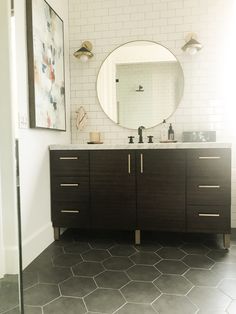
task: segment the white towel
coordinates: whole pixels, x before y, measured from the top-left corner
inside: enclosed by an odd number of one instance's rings
[[[76,126],[79,131],[80,131],[87,125],[88,121],[88,116],[84,108],[82,107],[84,106],[80,106],[78,110],[76,112],[77,116],[76,121]]]

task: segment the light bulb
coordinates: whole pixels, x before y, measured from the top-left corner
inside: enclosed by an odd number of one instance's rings
[[[86,55],[81,55],[80,60],[81,62],[86,63],[88,60],[88,56]]]
[[[187,53],[191,55],[192,55],[196,54],[197,50],[195,47],[188,47],[186,50]]]

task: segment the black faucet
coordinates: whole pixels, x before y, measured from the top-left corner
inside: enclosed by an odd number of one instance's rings
[[[146,128],[144,126],[140,126],[139,128],[138,126],[138,131],[139,139],[138,143],[143,143],[143,139],[142,130]]]

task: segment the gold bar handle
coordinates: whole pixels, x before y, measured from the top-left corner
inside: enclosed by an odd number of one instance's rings
[[[79,183],[62,183],[61,182],[60,187],[78,187],[79,185]]]
[[[131,157],[129,153],[128,155],[128,174],[132,173],[131,172]]]
[[[143,155],[141,152],[140,157],[140,171],[142,174],[144,169],[143,168]]]
[[[60,160],[77,160],[80,158],[78,157],[59,157]]]
[[[219,156],[200,156],[197,158],[203,160],[216,159],[221,159],[221,157]]]
[[[68,210],[64,209],[66,210],[61,210],[61,213],[78,213],[81,211],[77,210]]]
[[[215,214],[203,213],[199,213],[198,216],[201,217],[220,217],[220,214]]]
[[[220,187],[220,185],[198,185],[198,188],[204,188],[215,189],[219,189]]]

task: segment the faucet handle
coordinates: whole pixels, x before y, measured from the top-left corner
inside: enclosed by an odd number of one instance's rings
[[[153,136],[149,135],[151,136],[147,136],[148,140],[148,143],[153,143]]]
[[[133,139],[136,137],[132,136],[128,136],[129,140],[129,144],[130,144],[134,143]]]

